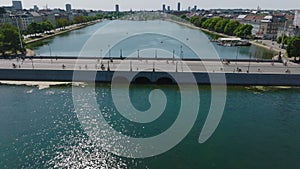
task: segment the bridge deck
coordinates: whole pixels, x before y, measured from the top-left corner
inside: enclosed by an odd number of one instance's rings
[[[229,64],[227,61],[223,62],[219,61],[190,61],[186,60],[184,61],[177,60],[173,61],[173,60],[162,59],[158,60],[134,59],[125,59],[127,60],[114,59],[112,63],[107,59],[40,59],[34,58],[36,59],[25,59],[24,61],[15,59],[8,60],[6,59],[0,59],[0,69],[31,69],[54,70],[95,70],[102,71],[103,66],[104,67],[103,71],[106,71],[109,67],[111,71],[153,71],[153,67],[155,71],[176,72],[208,72],[241,73],[246,73],[249,69],[249,73],[284,74],[288,73],[291,74],[300,74],[300,65],[295,64],[291,63],[284,64],[279,62],[256,62],[240,61],[236,62],[231,60]],[[101,69],[102,63],[103,65]]]

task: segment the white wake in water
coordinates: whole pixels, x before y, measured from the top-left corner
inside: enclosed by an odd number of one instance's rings
[[[86,84],[82,82],[50,82],[34,81],[0,81],[0,84],[11,85],[18,85],[33,86],[37,86],[39,90],[50,88],[50,86],[68,85],[80,86],[84,86]]]

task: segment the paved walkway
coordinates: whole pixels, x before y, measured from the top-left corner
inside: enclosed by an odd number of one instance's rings
[[[54,30],[54,33],[52,34],[46,35],[48,34],[43,34],[43,36],[39,38],[29,39],[25,39],[25,44],[28,44],[36,42],[41,40],[46,39],[59,35],[72,31],[79,29],[84,28],[86,27],[102,21],[103,20],[94,20],[96,21],[91,21],[86,23],[76,24],[68,26],[64,29],[58,29]]]
[[[286,52],[286,50],[281,48],[280,46],[282,45],[278,44],[277,43],[276,41],[268,40],[254,40],[256,41],[251,41],[251,43],[264,48],[278,52],[282,52],[280,53],[285,54]]]
[[[112,62],[106,59],[105,60],[91,59],[82,59],[78,60],[72,59],[35,59],[31,60],[26,58],[24,61],[15,59],[11,60],[0,59],[0,69],[22,69],[65,70],[78,70],[107,71],[109,67],[110,71],[153,71],[153,67],[156,71],[177,72],[199,72],[240,73],[246,73],[249,68],[249,73],[276,74],[300,74],[300,65],[289,63],[286,65],[276,62],[251,62],[249,67],[249,62],[238,62],[232,61],[229,63],[226,62],[222,63],[218,61],[183,61],[161,60],[125,60],[115,60]]]

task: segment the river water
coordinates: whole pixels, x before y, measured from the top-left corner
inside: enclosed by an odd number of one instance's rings
[[[268,88],[228,87],[227,100],[222,120],[217,129],[210,139],[202,144],[198,144],[198,138],[209,110],[211,97],[210,88],[205,86],[199,86],[201,104],[196,121],[192,129],[180,143],[172,149],[160,155],[148,158],[136,159],[118,157],[104,150],[95,144],[94,140],[90,139],[82,127],[77,115],[72,97],[72,86],[58,86],[40,90],[36,87],[0,85],[0,91],[2,98],[0,105],[0,147],[1,153],[0,164],[1,168],[24,168],[67,167],[78,168],[83,164],[91,164],[120,168],[171,168],[175,169],[190,168],[274,168],[299,168],[300,140],[300,128],[299,124],[300,118],[299,109],[300,89],[294,88]],[[132,86],[130,90],[130,98],[133,105],[140,110],[148,110],[149,106],[148,94],[151,90],[160,89],[164,92],[168,101],[165,110],[158,120],[148,124],[130,122],[120,115],[113,104],[110,85],[96,85],[95,91],[98,105],[107,121],[117,130],[133,137],[148,137],[165,131],[177,118],[180,105],[180,90],[175,86],[158,86],[154,85],[144,86]],[[91,88],[92,86],[87,85],[74,88]]]
[[[211,86],[201,86],[188,92],[200,94],[199,98],[188,97],[183,99],[180,88],[175,85],[131,85],[129,89],[129,95],[125,97],[123,86],[117,87],[117,97],[126,101],[119,110],[113,97],[112,86],[108,84],[80,84],[75,86],[63,84],[48,88],[19,85],[0,85],[0,91],[2,98],[0,105],[0,168],[81,168],[88,166],[101,168],[146,168],[155,169],[159,168],[168,169],[230,168],[234,169],[245,168],[300,168],[300,112],[300,89],[283,87],[227,87],[226,102],[221,120],[216,130],[206,142],[200,144],[198,139],[210,110],[222,105],[220,103],[211,108],[212,96]],[[239,57],[248,58],[252,50],[258,50],[263,53],[262,49],[255,47],[228,48],[220,47],[214,50],[206,35],[197,30],[190,29],[173,23],[158,21],[137,22],[119,21],[113,22],[107,21],[95,25],[44,41],[45,44],[36,48],[37,53],[46,56],[51,49],[51,55],[80,56],[109,56],[117,56],[121,47],[125,56],[136,57],[140,48],[140,56],[149,57],[155,55],[167,57],[172,57],[172,49],[180,58],[182,49],[183,57],[194,57],[200,52],[203,56],[232,58],[236,57],[237,51]],[[121,148],[116,140],[123,140],[118,137],[110,137],[111,133],[104,130],[97,130],[105,141],[101,145],[91,134],[99,117],[103,117],[109,126],[118,132],[133,138],[146,138],[155,136],[168,130],[180,115],[181,106],[183,101],[196,104],[187,109],[183,109],[183,117],[188,116],[195,106],[199,105],[198,115],[193,122],[187,121],[179,121],[179,126],[173,134],[180,133],[187,126],[193,126],[184,138],[172,148],[155,156],[142,158],[128,158],[112,153],[104,146],[114,144],[110,148]],[[155,107],[162,108],[162,114],[156,119],[147,123],[135,122],[131,111],[127,111],[130,104],[140,111],[147,111],[153,102]],[[166,146],[173,141],[170,136],[161,140],[161,144]],[[86,89],[95,93],[82,92],[74,98],[75,91]],[[163,97],[152,99],[158,90],[164,93]],[[86,100],[86,96],[96,99],[96,107],[92,106],[93,101]],[[135,146],[130,149],[120,149],[126,152],[135,152]],[[167,99],[165,107],[160,104],[163,98]],[[163,25],[165,30],[158,29],[156,24]],[[117,138],[105,143],[106,138]],[[84,103],[81,107],[77,106],[78,101]],[[92,114],[96,114],[95,118],[87,118]],[[124,117],[132,117],[132,121]],[[125,115],[119,112],[125,110]],[[149,151],[156,147],[150,147],[150,141]],[[91,120],[86,124],[85,119]],[[97,114],[97,109],[102,112]]]
[[[275,54],[273,52],[257,46],[243,47],[228,47],[220,46],[215,43],[210,42],[211,35],[206,34],[196,29],[193,29],[173,23],[165,21],[120,21],[106,21],[78,30],[33,44],[37,56],[78,56],[103,57],[109,55],[109,48],[110,50],[110,55],[116,57],[120,57],[120,50],[122,50],[124,57],[137,57],[137,51],[140,50],[140,57],[155,57],[155,51],[158,50],[157,57],[172,57],[173,50],[178,57],[189,58],[212,58],[216,56],[220,58],[240,59],[257,58],[270,58]],[[191,52],[188,47],[192,48],[195,52]],[[211,55],[213,49],[216,54]]]

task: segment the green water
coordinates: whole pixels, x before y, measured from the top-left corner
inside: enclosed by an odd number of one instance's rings
[[[0,85],[0,91],[2,98],[0,104],[0,168],[36,168],[55,167],[60,168],[65,167],[78,168],[83,161],[90,161],[101,166],[123,168],[182,169],[189,168],[193,169],[226,168],[263,168],[271,168],[275,169],[288,168],[300,168],[300,127],[299,123],[300,119],[300,88],[283,89],[273,88],[262,88],[228,87],[226,107],[221,121],[217,129],[210,139],[202,144],[198,144],[198,138],[208,112],[210,104],[210,88],[205,86],[199,86],[200,97],[201,101],[197,120],[193,128],[182,142],[166,153],[153,157],[141,159],[134,159],[118,157],[105,151],[100,147],[95,145],[82,128],[76,114],[72,98],[72,86],[58,86],[40,90],[35,87]],[[148,124],[132,123],[121,116],[115,108],[111,96],[110,85],[97,85],[95,89],[97,101],[104,117],[117,130],[127,135],[135,137],[148,137],[165,131],[176,119],[180,105],[180,92],[176,86],[158,86],[154,85],[144,86],[131,86],[130,91],[130,98],[132,103],[138,110],[145,111],[150,107],[148,96],[149,92],[154,89],[163,89],[168,101],[165,111],[158,120]]]

